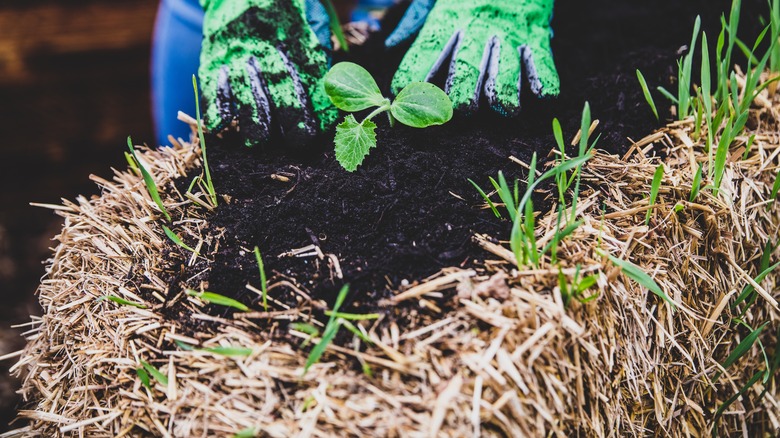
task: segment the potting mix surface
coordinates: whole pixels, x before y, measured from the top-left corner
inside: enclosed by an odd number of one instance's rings
[[[210,234],[224,233],[208,272],[198,276],[204,266],[183,267],[189,253],[171,244],[171,254],[180,253],[172,262],[167,281],[175,292],[184,279],[199,278],[212,291],[236,298],[247,304],[257,304],[259,297],[244,286],[258,281],[258,268],[251,248],[259,246],[269,278],[287,278],[307,290],[313,298],[331,302],[344,282],[352,287],[344,309],[369,311],[394,289],[430,275],[447,266],[472,266],[486,255],[471,239],[477,231],[501,239],[508,239],[511,222],[495,218],[467,179],[490,191],[489,177],[503,171],[510,183],[519,177],[522,189],[527,170],[509,157],[527,164],[536,151],[542,164],[555,144],[550,124],[555,116],[561,121],[566,139],[571,139],[579,128],[584,102],[589,101],[593,118],[600,121],[596,134],[601,136],[597,147],[616,153],[626,152],[632,138],[637,140],[659,126],[643,96],[634,70],[640,69],[650,85],[671,88],[676,76],[677,62],[689,42],[695,16],[702,16],[702,29],[717,36],[721,14],[727,13],[730,1],[625,1],[557,1],[553,23],[553,48],[562,86],[559,99],[540,101],[526,89],[521,98],[522,115],[512,120],[484,111],[470,117],[458,116],[444,126],[422,129],[397,126],[391,129],[386,119],[378,118],[378,145],[355,173],[346,172],[334,158],[332,139],[326,134],[316,150],[298,151],[285,146],[246,148],[236,133],[207,139],[209,160],[217,194],[228,196],[209,218]],[[364,45],[334,59],[355,61],[370,70],[385,93],[407,46],[386,53],[381,47],[385,34],[377,33]],[[765,5],[756,0],[744,3],[742,17],[756,17]],[[654,92],[662,121],[671,119],[669,102]],[[743,20],[740,31],[753,38],[758,30],[758,20]],[[390,29],[404,11],[398,7],[387,14],[384,29]],[[289,305],[295,304],[293,293],[276,292],[275,298]],[[535,193],[537,210],[547,208],[545,191]],[[190,181],[178,182],[183,193]],[[295,255],[296,249],[311,248]]]

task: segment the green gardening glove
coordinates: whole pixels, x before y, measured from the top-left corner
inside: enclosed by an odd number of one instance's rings
[[[431,80],[447,60],[451,59],[445,88],[456,110],[468,112],[476,110],[483,94],[491,108],[504,115],[516,115],[520,108],[520,90],[525,78],[534,94],[540,97],[558,96],[560,84],[550,47],[553,0],[435,0],[415,0],[410,8],[420,6],[405,16],[397,31],[388,38],[386,45],[391,46],[398,44],[410,35],[409,29],[422,27],[416,39],[404,58],[392,81],[392,92],[397,93],[411,82]]]
[[[217,132],[227,127],[234,120],[238,119],[238,129],[247,146],[266,143],[276,134],[281,134],[290,146],[305,146],[320,132],[333,125],[338,114],[325,93],[322,81],[328,67],[328,59],[324,49],[330,36],[326,29],[324,42],[319,41],[312,26],[320,32],[328,27],[307,20],[306,5],[322,6],[310,0],[200,0],[205,10],[199,77],[206,109],[205,120],[207,129]]]

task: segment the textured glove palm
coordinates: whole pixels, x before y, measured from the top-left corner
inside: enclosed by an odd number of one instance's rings
[[[328,59],[323,47],[330,48],[330,33],[322,5],[316,0],[201,0],[205,10],[204,23],[204,35],[199,74],[206,109],[205,120],[208,130],[219,131],[238,118],[239,130],[247,146],[266,143],[277,129],[289,144],[299,146],[306,145],[317,133],[330,127],[335,121],[337,113],[324,91],[322,80],[328,68]]]
[[[527,79],[532,92],[539,97],[557,96],[559,92],[559,80],[550,48],[553,0],[414,0],[399,26],[387,39],[386,45],[391,47],[410,37],[421,28],[420,33],[405,56],[393,80],[392,89],[394,93],[413,81],[430,81],[447,60],[451,59],[445,88],[456,109],[469,112],[476,109],[483,94],[491,108],[504,115],[514,115],[520,110],[520,92],[523,76]]]

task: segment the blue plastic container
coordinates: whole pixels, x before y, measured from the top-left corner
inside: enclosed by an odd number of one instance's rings
[[[198,0],[162,0],[159,7],[155,26],[151,68],[153,115],[159,145],[168,145],[167,135],[189,139],[190,130],[187,125],[177,120],[178,110],[195,117],[195,98],[192,86],[192,74],[197,75],[202,38],[203,12]]]

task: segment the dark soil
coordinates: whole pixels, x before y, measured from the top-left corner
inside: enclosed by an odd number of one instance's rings
[[[270,277],[288,276],[298,280],[317,297],[330,301],[343,282],[351,283],[350,305],[366,309],[405,281],[414,282],[448,266],[472,266],[487,256],[470,241],[475,231],[506,239],[510,223],[496,219],[489,210],[478,209],[480,198],[467,179],[489,188],[488,178],[503,169],[510,180],[526,177],[523,168],[507,160],[512,155],[528,163],[534,151],[544,158],[555,144],[550,130],[552,117],[560,118],[567,140],[577,131],[584,102],[589,100],[594,120],[599,118],[600,148],[621,154],[630,144],[627,138],[640,139],[659,125],[644,100],[634,72],[639,68],[652,86],[661,85],[669,88],[676,73],[676,61],[690,40],[695,15],[702,14],[704,28],[714,41],[720,28],[718,19],[731,2],[704,0],[583,1],[563,0],[556,2],[553,47],[562,84],[560,99],[540,102],[533,95],[523,95],[523,111],[518,119],[504,119],[485,111],[469,118],[457,117],[445,126],[421,130],[403,127],[389,128],[385,120],[379,120],[378,146],[355,173],[347,173],[335,161],[330,138],[323,139],[321,149],[305,157],[287,155],[283,147],[246,149],[238,138],[209,140],[210,163],[217,192],[232,197],[229,204],[223,203],[209,221],[212,227],[226,231],[208,278],[210,290],[251,302],[258,298],[244,288],[247,282],[259,286],[259,275],[251,248],[260,247]],[[378,35],[364,47],[353,51],[350,58],[369,68],[385,91],[406,47],[387,53],[379,49],[384,36]],[[339,281],[325,259],[280,257],[282,253],[314,243],[338,258],[345,279]],[[750,20],[766,7],[760,0],[744,5],[743,22]],[[668,102],[655,92],[662,122],[670,119]],[[273,173],[291,177],[289,183],[272,179]],[[396,20],[401,10],[392,11],[386,21]]]

